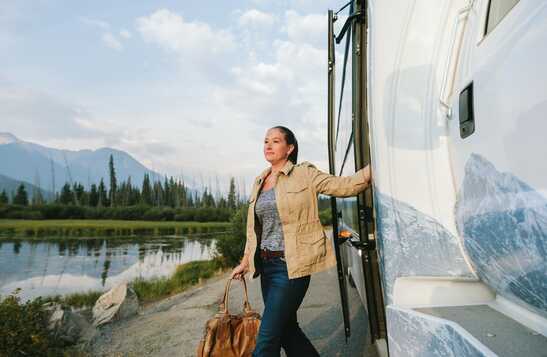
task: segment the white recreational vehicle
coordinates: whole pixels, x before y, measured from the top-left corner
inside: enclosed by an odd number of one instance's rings
[[[351,334],[351,320],[348,314],[348,289],[356,289],[368,314],[371,339],[392,356],[547,356],[547,153],[547,22],[547,0],[353,0],[338,11],[329,11],[329,158],[331,174],[348,175],[370,162],[373,170],[373,187],[356,198],[331,199],[340,286],[347,334]]]

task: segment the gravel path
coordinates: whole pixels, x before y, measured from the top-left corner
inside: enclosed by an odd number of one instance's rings
[[[217,310],[229,272],[208,281],[202,286],[196,287],[186,292],[150,305],[141,309],[139,315],[126,321],[118,322],[102,328],[99,334],[92,340],[89,349],[93,356],[195,356],[195,348],[202,337],[204,325],[207,319],[211,318]],[[368,344],[368,324],[364,310],[355,289],[349,288],[352,336],[346,345],[345,340],[343,323],[337,279],[335,268],[312,276],[309,290],[299,311],[299,322],[304,331],[322,356],[375,356]],[[263,307],[259,278],[249,282],[249,298],[252,308],[262,313]],[[240,312],[242,303],[242,288],[237,281],[231,288],[230,312]]]

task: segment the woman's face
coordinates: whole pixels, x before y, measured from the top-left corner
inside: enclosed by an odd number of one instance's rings
[[[274,164],[281,161],[286,160],[294,148],[294,145],[288,145],[285,139],[285,137],[282,131],[278,129],[269,129],[266,134],[264,141],[264,149],[263,149],[266,160],[272,164]]]

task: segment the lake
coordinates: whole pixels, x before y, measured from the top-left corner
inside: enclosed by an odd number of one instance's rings
[[[105,291],[122,282],[128,282],[138,277],[149,279],[154,277],[169,276],[175,271],[177,265],[193,261],[211,259],[214,253],[215,239],[211,236],[206,239],[195,239],[177,236],[155,237],[124,238],[120,237],[32,240],[8,239],[0,240],[0,295],[6,295],[18,288],[22,289],[19,296],[24,299],[52,295],[92,291]]]

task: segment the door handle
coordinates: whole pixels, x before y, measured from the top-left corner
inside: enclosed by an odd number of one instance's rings
[[[351,232],[347,230],[341,230],[338,235],[338,241],[337,241],[339,245],[345,243],[343,242],[347,242],[349,243],[355,248],[359,250],[369,250],[369,244],[354,237],[353,236]]]
[[[475,129],[474,107],[473,82],[471,82],[466,88],[461,91],[459,98],[459,119],[460,137],[463,139],[469,136],[474,133]]]

